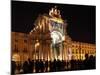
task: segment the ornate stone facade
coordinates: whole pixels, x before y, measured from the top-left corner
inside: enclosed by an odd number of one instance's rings
[[[16,32],[12,32],[12,48],[11,46],[12,52],[12,58],[17,61],[24,61],[28,58],[31,58],[33,60],[40,59],[44,60],[48,60],[49,62],[49,60],[53,61],[55,59],[65,60],[68,61],[72,59],[72,58],[76,60],[81,60],[79,59],[84,60],[85,58],[85,54],[87,54],[95,56],[96,50],[95,45],[93,44],[78,42],[72,41],[68,34],[67,33],[67,22],[64,21],[66,20],[63,20],[60,14],[60,10],[58,10],[55,8],[57,7],[53,8],[49,11],[49,14],[43,14],[38,16],[34,24],[35,26],[30,32],[29,34]]]

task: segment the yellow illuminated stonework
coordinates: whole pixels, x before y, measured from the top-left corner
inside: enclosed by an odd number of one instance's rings
[[[12,36],[11,41],[12,46],[11,44],[12,53],[12,59],[19,62],[20,61],[22,62],[28,59],[29,58],[31,58],[33,60],[40,59],[44,60],[48,60],[49,62],[49,60],[53,61],[55,59],[65,60],[68,61],[72,59],[79,60],[84,60],[85,58],[85,54],[96,56],[96,48],[95,44],[83,43],[84,42],[72,41],[72,40],[67,33],[66,26],[67,28],[67,23],[62,19],[60,14],[60,10],[57,10],[56,7],[51,9],[48,15],[47,14],[39,15],[36,20],[34,24],[35,26],[28,34],[19,32],[11,32],[11,38]]]

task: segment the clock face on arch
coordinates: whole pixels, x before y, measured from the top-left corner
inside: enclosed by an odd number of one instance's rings
[[[51,28],[50,32],[51,30],[51,36],[53,44],[57,44],[63,41],[64,40],[63,27],[62,28],[63,24],[62,23],[54,22],[56,21],[51,21],[52,30]]]
[[[63,37],[61,33],[57,31],[53,31],[52,33],[51,31],[51,36],[53,44],[56,44],[62,42],[62,37]]]

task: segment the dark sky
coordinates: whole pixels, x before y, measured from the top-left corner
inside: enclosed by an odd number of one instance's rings
[[[61,11],[61,16],[62,14],[63,19],[67,20],[68,25],[67,30],[68,35],[73,39],[71,40],[77,41],[91,43],[95,44],[95,37],[96,33],[95,26],[96,28],[95,17],[96,17],[95,12],[96,8],[95,6],[91,6],[77,5],[61,4],[57,4],[45,3],[29,2],[13,1],[12,0],[11,7],[11,19],[12,23],[11,27],[11,31],[20,32],[29,33],[33,27],[34,26],[34,22],[39,14],[47,13],[48,14],[49,9],[50,9],[56,5]]]

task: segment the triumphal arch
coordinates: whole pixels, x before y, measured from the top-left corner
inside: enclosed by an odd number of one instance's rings
[[[33,54],[31,54],[31,58],[35,60],[37,59],[48,60],[52,60],[56,59],[63,60],[70,60],[71,58],[72,53],[71,50],[71,38],[68,36],[67,31],[67,21],[63,19],[60,13],[60,9],[59,11],[56,6],[53,8],[51,8],[48,14],[40,14],[35,21],[34,24],[35,28],[34,26],[33,28],[30,32],[29,36],[30,42],[30,47],[31,51],[29,51]]]

